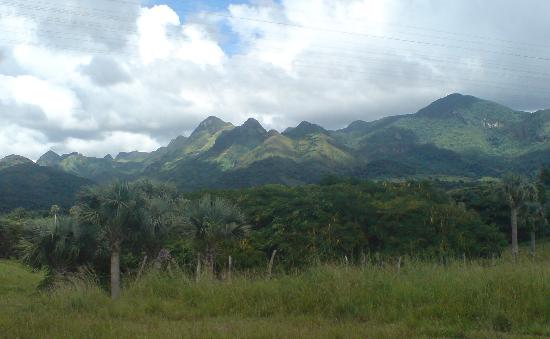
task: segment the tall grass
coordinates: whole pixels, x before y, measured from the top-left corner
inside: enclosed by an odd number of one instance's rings
[[[393,264],[356,267],[329,265],[318,266],[300,273],[275,276],[271,279],[234,274],[231,282],[203,279],[197,283],[193,277],[177,271],[172,275],[149,272],[138,282],[127,282],[122,298],[112,303],[105,292],[91,283],[77,279],[50,293],[38,293],[31,288],[39,279],[11,263],[0,264],[0,326],[0,337],[56,338],[93,337],[174,337],[313,337],[524,337],[550,336],[550,258],[542,257],[535,261],[526,257],[519,264],[503,259],[470,262],[456,261],[445,265],[407,260],[398,272]],[[34,282],[18,289],[5,288],[27,278]]]

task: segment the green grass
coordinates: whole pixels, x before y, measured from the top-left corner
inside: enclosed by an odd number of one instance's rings
[[[405,337],[420,338],[527,338],[550,337],[550,253],[545,252],[534,261],[526,257],[516,264],[506,259],[498,259],[493,267],[491,260],[464,264],[460,261],[444,266],[436,264],[406,261],[398,274],[394,264],[360,267],[320,266],[298,274],[281,275],[269,280],[262,277],[236,276],[232,282],[204,280],[198,283],[183,274],[172,276],[149,274],[138,283],[128,283],[121,298],[113,303],[105,292],[92,284],[77,280],[50,293],[38,293],[35,288],[41,279],[41,274],[30,272],[14,262],[0,261],[0,338],[183,338],[287,338],[292,337],[315,338],[401,338]]]

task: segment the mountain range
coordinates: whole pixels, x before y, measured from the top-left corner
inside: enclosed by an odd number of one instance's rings
[[[116,179],[132,180],[142,177],[174,182],[182,189],[189,190],[205,188],[233,188],[272,183],[296,184],[317,182],[327,174],[375,179],[383,178],[430,177],[480,178],[487,176],[498,176],[508,171],[532,173],[542,166],[550,166],[550,110],[531,112],[517,111],[493,102],[462,94],[453,94],[434,102],[416,113],[388,117],[372,122],[356,121],[343,129],[332,131],[306,121],[281,133],[274,130],[268,131],[256,120],[250,119],[239,127],[215,117],[208,117],[188,136],[178,136],[167,145],[151,153],[139,152],[120,153],[114,158],[108,155],[103,158],[88,157],[78,153],[59,155],[51,151],[43,155],[36,163],[41,168],[55,169],[57,174],[63,173],[95,182],[106,182]],[[7,167],[0,165],[0,179]]]

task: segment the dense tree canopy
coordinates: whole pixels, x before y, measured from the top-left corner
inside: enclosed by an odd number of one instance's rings
[[[321,184],[296,186],[270,185],[238,190],[222,190],[181,194],[169,185],[142,181],[134,183],[118,183],[84,190],[77,205],[67,215],[55,208],[41,215],[33,215],[20,210],[0,218],[1,256],[23,255],[26,262],[37,268],[46,266],[53,272],[74,272],[84,265],[92,268],[104,283],[120,274],[137,273],[147,257],[153,259],[160,253],[169,254],[183,269],[194,270],[200,259],[214,276],[227,269],[228,255],[233,258],[233,265],[239,269],[265,269],[272,253],[277,250],[275,265],[277,270],[291,270],[317,263],[342,261],[359,263],[370,258],[386,258],[407,256],[440,260],[456,257],[489,257],[500,254],[510,238],[510,200],[505,197],[498,182],[482,182],[454,185],[450,192],[436,182],[401,181],[397,182],[375,182],[327,177]],[[548,206],[540,193],[549,186],[542,171],[538,183],[539,200],[523,204],[518,211],[519,240],[525,240],[535,232],[545,235]],[[115,292],[119,282],[115,280],[111,285]]]

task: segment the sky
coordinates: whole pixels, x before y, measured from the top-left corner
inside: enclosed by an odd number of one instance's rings
[[[356,120],[370,121],[391,115],[413,113],[437,99],[456,92],[473,95],[525,111],[550,108],[550,19],[550,2],[546,0],[243,0],[166,0],[0,0],[0,156],[19,154],[35,160],[50,149],[58,153],[76,152],[99,157],[124,151],[153,151],[179,135],[188,135],[206,117],[213,115],[237,125],[252,117],[260,121],[266,129],[282,130],[306,120],[331,129],[341,128]]]

